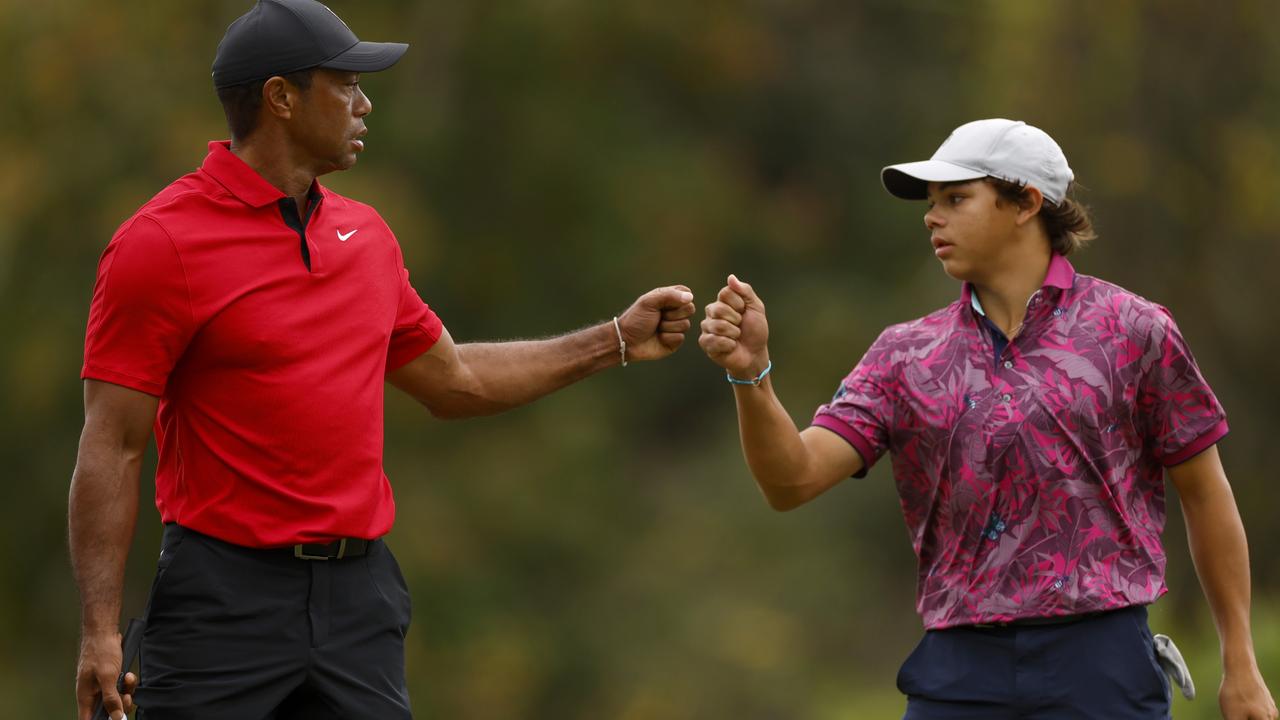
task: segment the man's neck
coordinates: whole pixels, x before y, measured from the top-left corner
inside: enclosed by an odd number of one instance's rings
[[[1047,242],[1026,245],[1028,250],[1008,259],[1007,269],[994,272],[982,279],[972,283],[985,315],[1011,339],[1018,333],[1026,316],[1027,305],[1032,295],[1042,287],[1045,281],[1052,255]]]
[[[250,141],[240,142],[233,140],[230,150],[269,183],[294,200],[297,205],[299,214],[306,214],[308,194],[316,177],[314,170],[303,166],[291,158],[287,150],[287,144],[260,138],[255,135]]]

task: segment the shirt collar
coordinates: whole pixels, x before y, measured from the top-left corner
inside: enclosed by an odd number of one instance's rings
[[[1074,268],[1065,256],[1055,253],[1052,256],[1044,284],[1044,287],[1053,287],[1062,290],[1068,290],[1072,288],[1076,273]]]
[[[1065,256],[1053,252],[1042,288],[1055,288],[1063,291],[1068,290],[1073,286],[1076,273],[1074,268]],[[962,286],[961,302],[971,307],[981,316],[986,316],[970,282],[965,282]]]
[[[259,208],[276,202],[287,197],[283,192],[271,184],[230,150],[230,140],[209,142],[209,152],[200,169],[209,175],[236,197],[252,207]],[[323,189],[315,179],[309,191],[310,198],[321,194]]]

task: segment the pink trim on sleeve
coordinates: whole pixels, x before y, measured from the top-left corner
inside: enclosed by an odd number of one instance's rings
[[[819,415],[812,421],[812,426],[820,427],[835,433],[848,442],[861,457],[863,461],[863,468],[852,477],[863,477],[875,462],[876,457],[872,449],[872,445],[860,434],[841,421],[829,415]]]
[[[1177,452],[1159,459],[1164,466],[1169,467],[1182,463],[1207,449],[1218,441],[1228,433],[1229,429],[1227,422],[1223,419],[1192,442]]]

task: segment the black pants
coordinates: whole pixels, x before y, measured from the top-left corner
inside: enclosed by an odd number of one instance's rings
[[[1170,716],[1170,685],[1156,658],[1145,607],[1135,606],[1064,624],[984,628],[962,627],[928,632],[898,672],[898,688],[909,697],[904,720],[1065,720],[1085,717],[1112,720],[1164,720]]]
[[[383,542],[375,542],[365,556],[323,561],[299,560],[287,550],[257,550],[229,544],[175,525],[166,526],[158,568],[148,606],[136,702],[145,720],[399,720],[411,717],[404,673],[404,639],[411,613],[409,593],[395,560]]]

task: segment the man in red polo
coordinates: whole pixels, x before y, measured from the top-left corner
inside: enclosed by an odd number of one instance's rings
[[[442,418],[490,414],[528,402],[612,365],[664,357],[680,346],[694,310],[688,287],[651,290],[611,322],[545,341],[457,345],[410,283],[396,238],[374,208],[327,190],[315,178],[356,164],[372,105],[359,86],[360,72],[385,70],[405,52],[404,44],[360,42],[334,13],[313,0],[263,0],[230,26],[216,53],[213,77],[234,139],[212,143],[201,167],[163,190],[120,227],[102,256],[90,311],[84,365],[86,420],[71,490],[69,524],[72,559],[84,611],[76,696],[81,720],[100,697],[113,719],[137,705],[146,718],[409,718],[402,645],[409,621],[408,590],[382,537],[392,526],[395,502],[382,466],[384,388],[388,380]],[[141,678],[127,677],[123,694],[115,690],[122,659],[117,632],[125,561],[136,521],[139,463],[153,430],[159,447],[156,504],[166,525],[156,580],[148,603]]]

